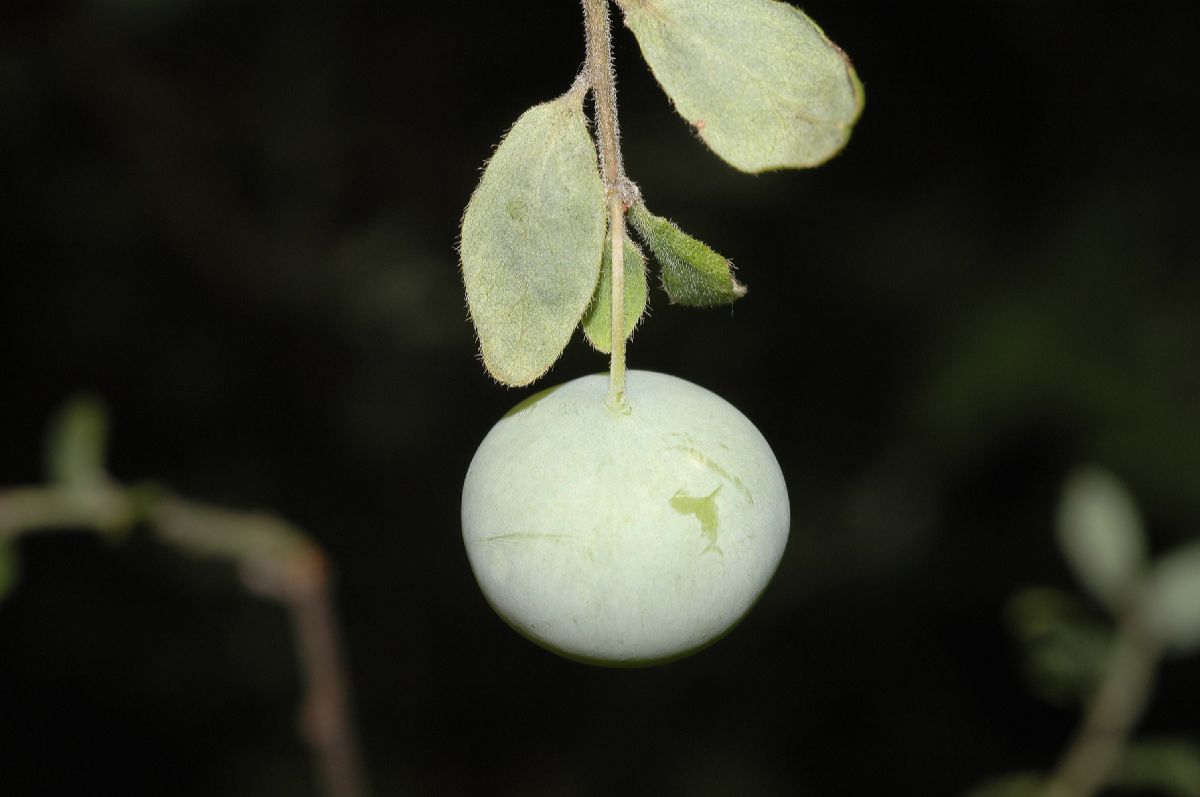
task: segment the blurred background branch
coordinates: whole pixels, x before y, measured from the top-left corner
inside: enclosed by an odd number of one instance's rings
[[[0,489],[0,545],[24,535],[72,529],[87,529],[114,540],[121,540],[138,528],[147,528],[156,539],[187,554],[220,559],[234,563],[247,590],[282,604],[291,616],[297,657],[303,673],[304,692],[299,728],[315,756],[328,797],[360,797],[365,793],[361,757],[349,707],[349,689],[332,595],[331,571],[326,556],[310,537],[271,513],[234,511],[183,499],[155,486],[126,487],[109,478],[104,469],[108,418],[95,398],[84,396],[62,407],[48,435],[46,462],[51,485]]]
[[[1145,631],[1137,614],[1133,613],[1120,623],[1103,679],[1086,712],[1080,727],[1049,780],[1045,790],[1046,797],[1093,797],[1109,782],[1129,743],[1131,734],[1152,695],[1155,675],[1160,657],[1160,644]]]

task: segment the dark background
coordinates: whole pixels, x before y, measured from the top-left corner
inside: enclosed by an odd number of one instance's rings
[[[508,630],[485,605],[466,564],[457,517],[460,485],[474,448],[502,412],[531,391],[496,387],[477,363],[454,251],[460,213],[493,146],[524,108],[565,91],[584,57],[578,3],[287,3],[276,0],[8,0],[0,19],[0,485],[37,482],[43,423],[58,403],[82,388],[97,390],[113,411],[112,471],[123,480],[157,479],[190,496],[236,507],[271,507],[312,533],[332,555],[367,762],[377,794],[548,795],[952,795],[999,771],[1050,766],[1079,715],[1031,697],[1003,619],[1006,599],[1028,584],[1072,586],[1051,535],[1057,491],[1072,466],[1097,461],[1119,474],[1142,502],[1156,551],[1200,534],[1200,238],[1198,234],[1200,10],[1191,3],[1104,4],[1022,0],[946,4],[810,1],[804,7],[854,59],[868,93],[866,112],[847,150],[822,169],[748,177],[725,167],[675,117],[623,28],[616,29],[626,165],[652,206],[733,258],[751,293],[731,311],[670,308],[660,291],[630,349],[630,367],[669,371],[722,394],[755,421],[773,446],[790,484],[794,520],[789,548],[771,588],[739,629],[712,649],[676,664],[640,671],[598,670],[554,658]],[[23,541],[21,586],[0,609],[0,794],[312,795],[317,784],[293,723],[299,683],[284,611],[244,594],[229,566],[189,559],[142,536],[116,547],[77,532]],[[1196,660],[1168,663],[1144,728],[1151,733],[1196,733],[1200,695]],[[553,383],[605,368],[605,361],[577,339],[547,379]]]

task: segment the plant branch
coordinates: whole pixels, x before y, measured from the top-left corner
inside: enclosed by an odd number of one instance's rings
[[[1092,797],[1105,785],[1125,746],[1133,727],[1143,712],[1152,690],[1161,651],[1159,643],[1146,631],[1136,610],[1131,610],[1121,621],[1104,678],[1074,738],[1060,760],[1045,789],[1045,797]]]
[[[126,488],[108,480],[92,487],[28,487],[0,490],[0,540],[30,533],[73,527],[85,528],[107,536],[125,535],[137,524],[145,522],[157,538],[189,553],[226,559],[237,564],[247,589],[284,605],[289,611],[295,631],[297,654],[305,681],[301,720],[302,732],[317,759],[329,797],[359,797],[365,790],[356,736],[348,709],[348,683],[343,662],[335,612],[332,606],[330,569],[324,554],[312,539],[278,517],[267,513],[237,512],[189,501],[155,489]]]
[[[103,535],[124,533],[135,521],[130,499],[123,491],[104,484],[88,490],[59,487],[25,487],[0,490],[0,540],[14,538],[23,534],[72,527],[86,528]]]
[[[620,412],[628,412],[629,407],[625,392],[625,345],[624,214],[638,192],[626,177],[621,152],[611,40],[611,28],[607,0],[583,0],[586,44],[586,61],[585,72],[592,91],[599,142],[600,160],[608,205],[609,237],[611,248],[611,344],[609,405]]]

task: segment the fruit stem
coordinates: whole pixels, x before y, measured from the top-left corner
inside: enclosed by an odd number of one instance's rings
[[[583,0],[586,46],[585,73],[592,92],[599,143],[600,161],[607,199],[612,272],[611,319],[611,350],[608,404],[614,409],[627,413],[630,408],[625,394],[624,273],[624,214],[628,204],[625,199],[635,191],[625,176],[620,146],[608,0]]]

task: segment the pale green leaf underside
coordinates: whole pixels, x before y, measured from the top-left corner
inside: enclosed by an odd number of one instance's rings
[[[745,295],[747,289],[734,278],[729,261],[698,240],[686,234],[670,221],[649,212],[643,204],[631,207],[627,216],[660,265],[663,286],[672,303],[696,307],[707,307],[728,304]]]
[[[747,172],[815,166],[829,159],[845,145],[864,104],[863,89],[846,55],[799,9],[778,0],[617,0],[648,64],[679,112],[696,130],[704,142],[730,165]]]
[[[581,94],[573,93],[531,108],[520,117],[495,152],[467,206],[462,225],[461,246],[462,267],[469,309],[478,335],[484,366],[499,382],[515,386],[528,384],[544,374],[562,353],[592,297],[598,278],[606,227],[606,209],[595,148],[583,114]]]
[[[582,326],[586,338],[595,349],[606,354],[611,352],[612,265],[610,242],[606,237],[599,281],[593,299],[584,316]],[[624,311],[625,334],[627,338],[631,335],[644,312],[648,301],[648,291],[644,256],[633,241],[626,236],[624,254]]]

